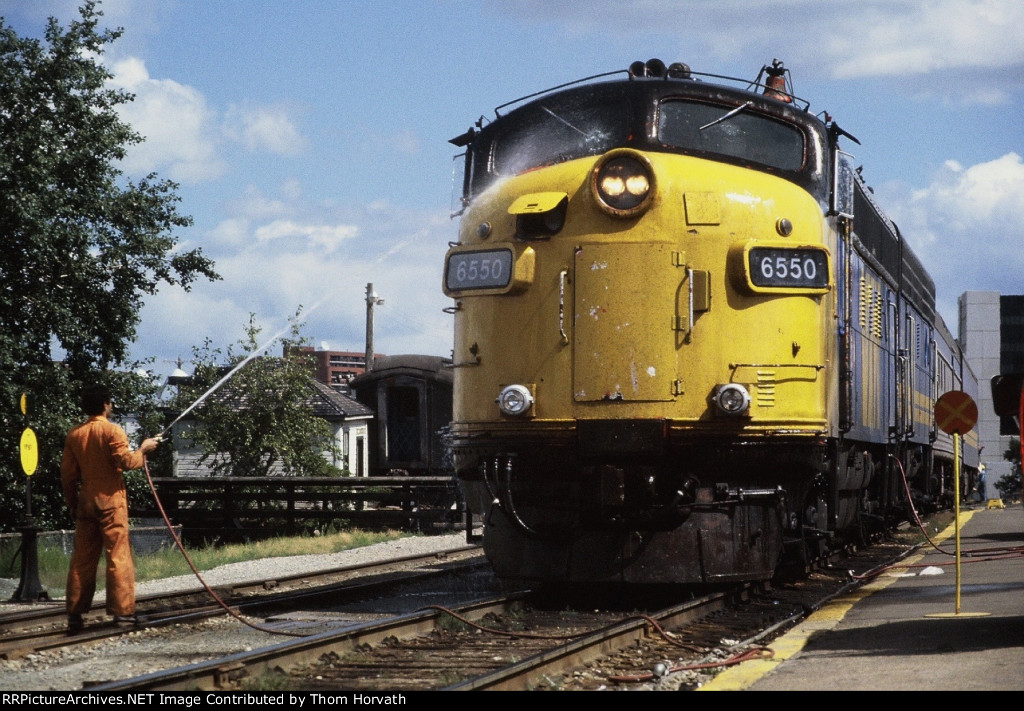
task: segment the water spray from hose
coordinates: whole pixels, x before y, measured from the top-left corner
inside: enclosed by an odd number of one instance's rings
[[[193,410],[231,378],[234,374],[261,353],[265,351],[281,336],[291,328],[292,320],[290,319],[288,324],[272,336],[267,342],[256,349],[233,367],[222,377],[177,416],[174,420],[154,436],[161,441],[164,436],[184,417]],[[379,264],[389,257],[402,249],[411,241],[411,238],[398,242],[376,260],[372,265]],[[332,297],[329,293],[318,301],[306,311],[306,316],[312,313]]]
[[[151,491],[168,530],[198,580],[220,606],[241,622],[255,629],[267,632],[292,636],[305,636],[298,633],[282,630],[277,630],[257,625],[244,619],[227,605],[206,582],[189,557],[180,539],[175,532],[159,498],[155,484],[149,471],[148,464],[144,458],[144,469]],[[180,413],[175,419],[154,436],[159,441],[184,417],[227,382],[237,372],[261,353],[267,351],[273,343],[292,327],[294,319],[289,319],[289,323],[273,335],[263,344],[255,349],[235,365],[223,376]],[[410,240],[404,240],[380,257],[375,263],[379,263],[403,247]],[[315,303],[305,314],[309,315],[331,298],[328,294]]]
[[[292,327],[293,319],[289,319],[288,323],[265,342],[246,356],[234,366],[223,376],[180,413],[176,418],[155,435],[158,440],[162,440],[165,434],[169,432],[178,422],[199,405],[208,397],[216,391],[243,367],[262,353],[268,350],[273,343]],[[321,305],[326,302],[328,298],[324,298],[312,306],[306,313],[307,315],[313,312]]]

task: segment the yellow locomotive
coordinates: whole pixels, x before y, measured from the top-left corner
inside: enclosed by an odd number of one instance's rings
[[[934,288],[892,225],[881,215],[837,144],[848,134],[793,95],[789,74],[778,59],[745,84],[652,60],[515,101],[450,142],[465,149],[459,239],[446,254],[443,289],[454,301],[452,457],[471,510],[483,518],[485,551],[499,577],[540,582],[710,583],[771,578],[786,552],[802,560],[836,544],[845,532],[861,537],[906,515],[909,505],[894,476],[905,471],[922,502],[935,501],[934,426],[925,408],[937,396]],[[907,318],[915,318],[921,366],[931,374],[919,379],[901,341]],[[959,353],[946,357],[961,372]]]

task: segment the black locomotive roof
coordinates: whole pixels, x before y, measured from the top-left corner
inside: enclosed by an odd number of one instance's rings
[[[873,199],[866,184],[859,177],[855,183],[854,202],[854,232],[863,252],[873,260],[874,266],[894,287],[898,287],[905,296],[930,320],[935,317],[935,283],[921,262],[906,241],[896,224],[889,219]]]
[[[747,101],[754,101],[758,110],[794,122],[810,121],[823,126],[821,120],[808,112],[808,102],[795,99],[786,101],[771,97],[749,88],[741,88],[698,78],[636,77],[626,75],[594,82],[549,90],[498,107],[495,111],[496,117],[511,116],[516,110],[556,95],[567,97],[575,95],[598,95],[635,97],[644,101],[672,96],[683,96],[711,101],[718,103],[738,105]],[[509,107],[515,107],[502,114]]]
[[[677,98],[720,105],[725,109],[743,106],[745,110],[799,127],[807,137],[805,162],[801,170],[784,170],[767,166],[758,166],[766,172],[775,173],[805,188],[821,201],[827,199],[829,187],[827,178],[830,161],[829,127],[820,118],[808,112],[808,102],[790,97],[787,102],[758,91],[759,85],[747,81],[747,89],[720,83],[731,78],[705,75],[712,80],[706,80],[695,74],[682,78],[668,76],[638,77],[628,72],[618,72],[587,79],[528,96],[498,107],[495,111],[495,118],[488,123],[482,118],[473,129],[449,141],[458,146],[467,146],[467,182],[464,186],[464,197],[471,198],[490,182],[490,154],[493,144],[518,127],[531,125],[545,114],[556,115],[583,106],[623,107],[622,132],[614,147],[625,146],[647,151],[700,153],[691,149],[670,146],[659,141],[656,132],[656,112],[664,99]],[[747,165],[745,159],[715,154],[715,160]],[[562,158],[581,157],[589,152]]]
[[[757,92],[693,79],[633,78],[626,77],[543,92],[523,103],[519,100],[495,109],[496,118],[480,128],[478,135],[483,138],[505,124],[519,120],[531,114],[531,107],[555,100],[562,105],[571,105],[585,98],[589,100],[626,101],[635,112],[633,119],[645,120],[649,113],[649,107],[664,98],[682,97],[722,104],[737,106],[750,101],[754,110],[825,134],[826,128],[824,122],[793,102],[785,102]],[[469,133],[451,140],[457,145],[463,145]],[[637,139],[642,138],[648,131],[633,132]],[[518,104],[503,114],[502,109]],[[480,140],[474,136],[471,140]]]

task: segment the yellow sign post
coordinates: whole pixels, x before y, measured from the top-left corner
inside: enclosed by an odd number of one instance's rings
[[[942,431],[953,436],[954,446],[954,498],[955,558],[956,562],[955,611],[952,615],[945,613],[929,614],[925,617],[945,617],[984,616],[990,613],[961,613],[961,571],[960,510],[961,440],[961,436],[973,429],[977,421],[978,415],[977,405],[969,395],[961,391],[949,391],[940,397],[935,405],[934,411],[936,424]]]
[[[38,463],[38,444],[35,434],[31,428],[25,428],[21,436],[20,449],[22,467],[26,475],[31,477],[36,470]]]
[[[11,602],[34,602],[48,599],[48,594],[41,586],[38,569],[37,529],[32,513],[31,478],[38,466],[39,452],[38,443],[35,433],[30,427],[26,426],[22,433],[20,444],[20,455],[22,468],[26,475],[26,506],[24,519],[20,529],[22,536],[22,567],[19,585],[11,598]],[[26,423],[31,405],[31,398],[27,393],[23,393],[20,398],[19,406]]]

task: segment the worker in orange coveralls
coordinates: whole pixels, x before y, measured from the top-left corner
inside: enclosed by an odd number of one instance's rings
[[[61,467],[61,480],[66,503],[76,519],[74,547],[67,578],[66,607],[68,614],[68,632],[73,635],[83,628],[83,614],[91,608],[96,585],[97,567],[101,551],[106,551],[106,610],[118,624],[136,624],[134,566],[129,539],[127,494],[122,472],[143,467],[146,454],[156,449],[161,438],[146,438],[135,452],[131,450],[125,430],[108,420],[112,410],[111,394],[104,386],[93,386],[83,391],[82,408],[89,418],[86,422],[72,429],[67,436]]]

